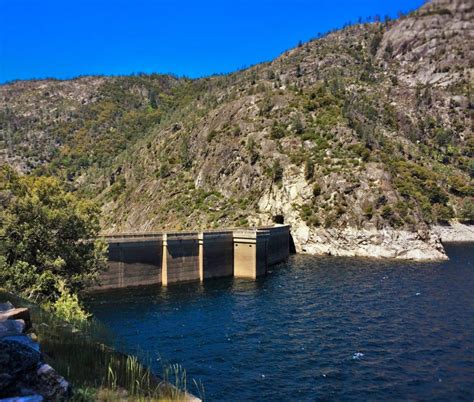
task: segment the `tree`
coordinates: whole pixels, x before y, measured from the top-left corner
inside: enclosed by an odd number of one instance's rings
[[[77,198],[73,193],[66,191],[57,179],[49,177],[20,176],[7,166],[1,166],[0,171],[0,234],[3,238],[3,261],[0,273],[0,285],[33,300],[52,307],[53,310],[58,310],[56,303],[67,300],[69,304],[74,303],[79,292],[96,282],[99,272],[106,267],[106,247],[104,241],[96,240],[100,228],[98,207],[90,201]]]

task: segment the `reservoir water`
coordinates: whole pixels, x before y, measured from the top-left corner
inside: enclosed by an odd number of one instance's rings
[[[382,260],[294,255],[286,263],[272,267],[269,275],[256,281],[221,279],[208,281],[203,284],[184,284],[166,288],[140,289],[97,295],[89,300],[89,308],[116,336],[117,347],[127,352],[149,357],[153,369],[160,375],[165,364],[179,363],[187,370],[189,391],[196,393],[190,378],[202,381],[207,401],[303,401],[319,399],[330,400],[474,400],[474,244],[453,244],[446,247],[451,260],[445,262],[419,263]]]

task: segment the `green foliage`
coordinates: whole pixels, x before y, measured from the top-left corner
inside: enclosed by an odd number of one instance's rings
[[[272,172],[273,182],[276,184],[281,185],[283,177],[283,168],[280,164],[279,160],[275,160],[272,167]]]
[[[370,45],[370,53],[374,56],[375,56],[382,40],[383,36],[384,35],[380,32],[377,32],[373,37],[371,42]]]
[[[294,119],[292,124],[295,134],[299,135],[303,133],[305,128],[301,118],[298,114]]]
[[[166,162],[165,162],[161,164],[159,171],[159,177],[163,179],[169,176],[170,174],[170,168],[168,163]]]
[[[382,210],[381,215],[383,218],[388,220],[389,219],[393,216],[393,211],[391,207],[387,205],[385,205]]]
[[[213,139],[217,136],[218,132],[216,130],[212,130],[207,134],[207,138],[206,136],[208,142],[212,142]]]
[[[286,136],[286,132],[285,128],[275,122],[272,127],[271,129],[271,133],[270,134],[272,139],[280,139]]]
[[[313,195],[314,197],[318,197],[321,193],[322,189],[321,190],[321,185],[319,183],[315,183],[313,186]]]
[[[317,206],[313,203],[307,203],[309,204],[304,204],[301,208],[300,214],[302,219],[311,227],[319,227],[321,224],[319,217],[317,215]]]
[[[71,294],[66,287],[63,280],[58,280],[57,285],[57,289],[59,293],[59,297],[54,302],[44,303],[43,305],[46,309],[50,311],[58,317],[64,320],[69,322],[80,321],[84,321],[90,318],[90,314],[86,313],[83,309],[79,301],[77,294]]]
[[[253,137],[249,137],[248,142],[247,140],[246,148],[250,156],[250,162],[253,166],[256,163],[259,157],[258,148],[256,143]]]
[[[306,180],[310,180],[313,179],[314,175],[314,169],[315,171],[314,163],[311,159],[307,158],[305,162],[305,176]]]
[[[412,162],[400,161],[394,164],[397,177],[394,181],[401,195],[407,199],[411,199],[415,200],[422,212],[424,218],[427,222],[431,222],[435,218],[432,213],[432,209],[433,205],[438,204],[445,207],[449,199],[446,193],[438,183],[439,178],[437,174],[423,166],[418,165]]]
[[[474,220],[474,203],[473,199],[469,198],[466,198],[463,202],[463,203],[460,209],[459,218],[464,221],[473,222]]]
[[[374,213],[374,209],[372,205],[367,205],[367,206],[363,208],[364,217],[365,215],[369,220],[373,217]]]
[[[3,205],[0,230],[4,237],[4,267],[0,273],[0,281],[5,287],[30,299],[48,304],[53,310],[57,309],[65,317],[84,318],[75,295],[82,290],[96,281],[99,272],[106,267],[106,247],[104,242],[95,239],[99,231],[99,210],[92,202],[79,199],[72,194],[65,191],[57,179],[46,177],[18,176],[10,168],[3,166],[0,171],[0,192],[8,195],[8,201]],[[65,311],[68,307],[72,308],[69,317]]]

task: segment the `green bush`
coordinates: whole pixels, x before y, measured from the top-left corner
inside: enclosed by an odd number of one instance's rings
[[[321,190],[321,185],[319,183],[315,183],[313,186],[313,195],[314,197],[318,197],[321,193],[322,189]]]
[[[272,127],[271,132],[271,138],[274,139],[280,139],[284,137],[285,137],[286,133],[284,128],[281,126],[275,123]]]
[[[278,160],[276,160],[273,165],[272,168],[273,178],[273,182],[280,185],[282,181],[283,177],[283,168]]]
[[[468,198],[464,200],[462,205],[460,209],[459,216],[460,220],[465,221],[470,221],[470,222],[474,221],[474,202],[473,200]]]

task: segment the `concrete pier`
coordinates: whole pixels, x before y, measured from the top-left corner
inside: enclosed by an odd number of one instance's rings
[[[266,274],[268,265],[268,241],[269,235],[267,230],[238,230],[233,233],[234,247],[234,277],[249,278],[253,279]]]
[[[288,225],[253,229],[234,229],[215,231],[194,232],[123,234],[104,236],[109,246],[109,256],[108,269],[100,275],[100,285],[91,290],[102,290],[149,285],[164,285],[193,281],[203,281],[207,279],[231,276],[254,279],[267,273],[268,266],[284,261],[289,256],[289,245],[290,229]]]

